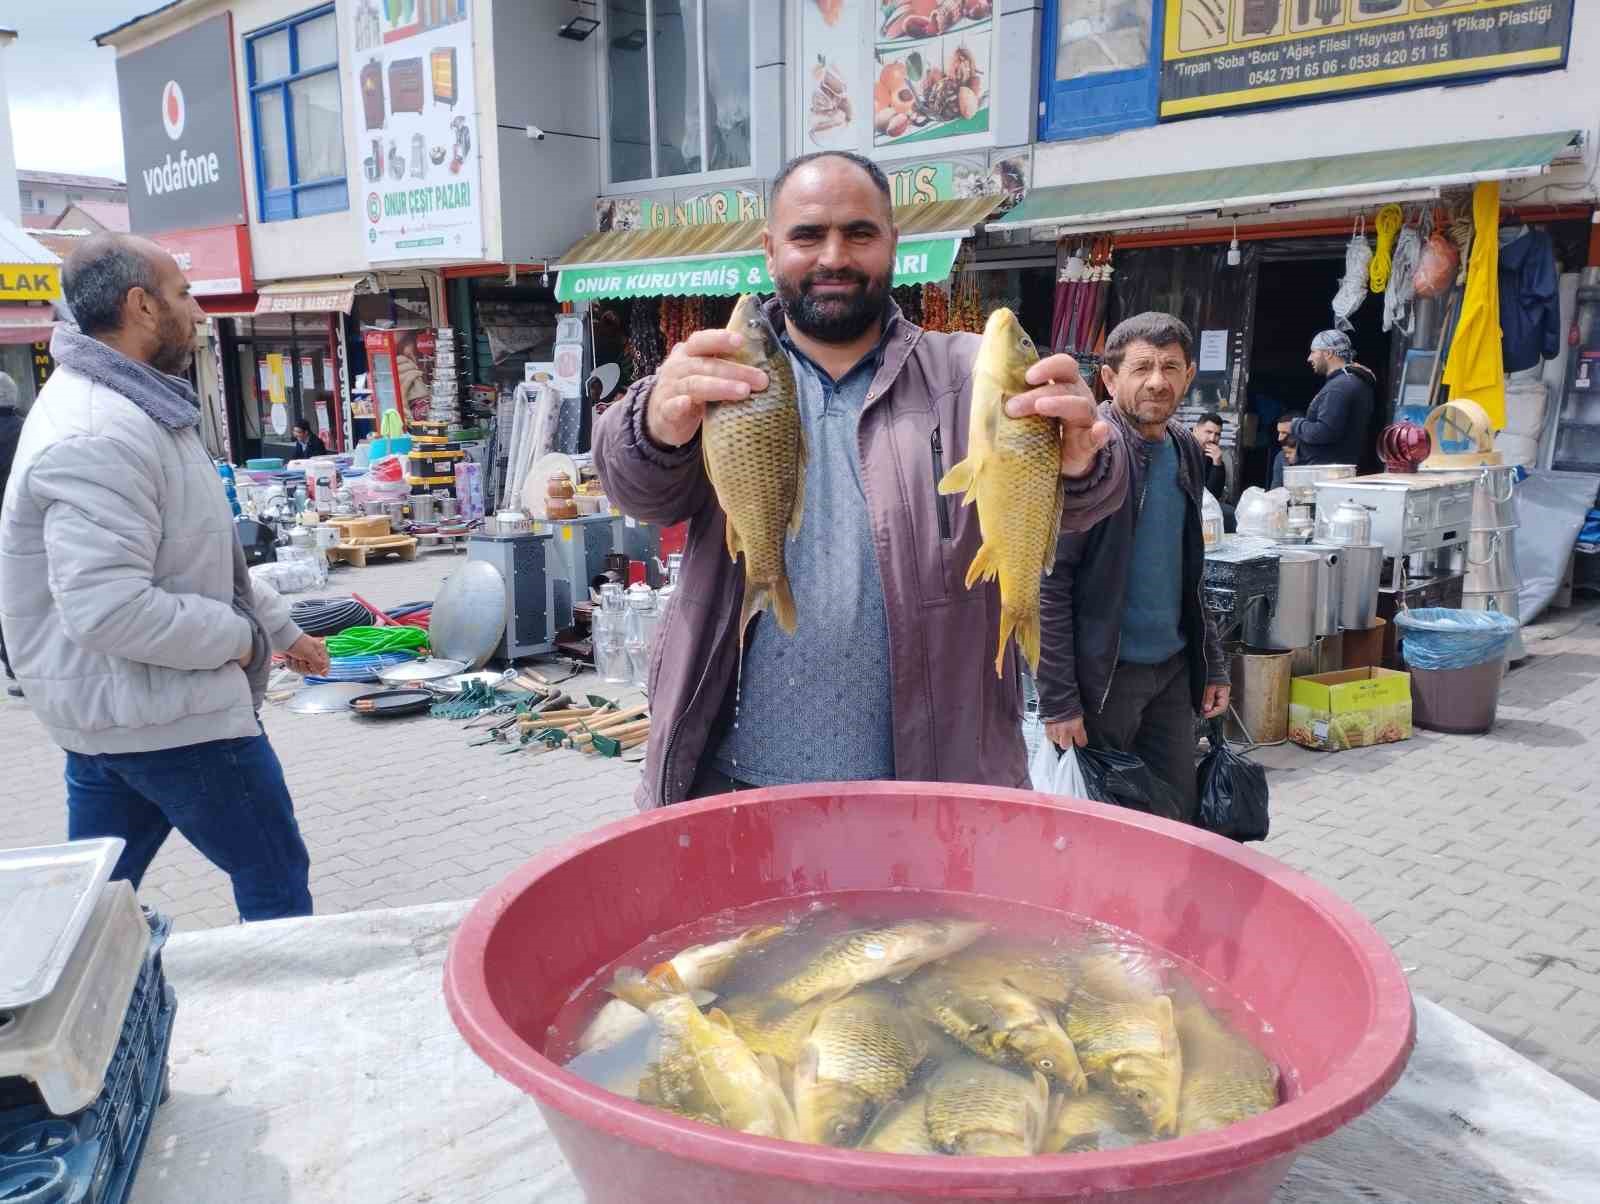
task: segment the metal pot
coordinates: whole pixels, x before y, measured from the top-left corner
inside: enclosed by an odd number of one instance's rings
[[[364,502],[364,511],[367,516],[380,516],[385,514],[385,503],[380,500],[369,499]]]
[[[411,498],[410,502],[412,521],[421,524],[429,524],[435,521],[436,499],[430,494],[414,494]]]
[[[457,498],[446,495],[435,495],[438,509],[438,517],[440,521],[446,521],[458,518],[460,513],[460,503]]]
[[[1372,515],[1364,506],[1350,501],[1342,501],[1324,515],[1319,515],[1317,538],[1319,542],[1339,546],[1359,546],[1372,544]]]
[[[1323,481],[1353,477],[1357,475],[1357,466],[1345,464],[1329,464],[1325,465],[1288,465],[1284,468],[1283,485],[1289,492],[1291,500],[1297,502],[1316,502],[1316,485]]]
[[[1473,496],[1472,527],[1477,530],[1506,528],[1518,525],[1513,497],[1515,492],[1516,470],[1512,465],[1486,466],[1480,469]]]
[[[528,533],[531,529],[531,522],[527,515],[521,511],[513,510],[500,510],[484,519],[484,534],[504,536]]]
[[[1266,636],[1266,647],[1291,650],[1311,645],[1316,635],[1315,621],[1318,592],[1317,581],[1322,559],[1319,555],[1301,550],[1284,548],[1279,551],[1278,598]]]
[[[1317,578],[1317,594],[1315,612],[1315,633],[1319,636],[1330,636],[1340,632],[1341,591],[1340,562],[1343,549],[1332,545],[1320,544],[1306,544],[1303,549],[1317,554],[1320,562]]]
[[[398,529],[405,522],[405,502],[393,501],[383,503],[383,512],[388,516],[392,529]]]
[[[1474,530],[1469,534],[1465,588],[1466,592],[1487,594],[1518,590],[1521,585],[1515,557],[1515,527],[1490,530]]]
[[[1343,545],[1340,554],[1340,627],[1350,630],[1364,630],[1376,625],[1378,596],[1384,557],[1382,545],[1375,544]]]

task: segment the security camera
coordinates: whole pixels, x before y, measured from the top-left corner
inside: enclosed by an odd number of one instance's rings
[[[531,124],[526,126],[526,135],[529,140],[542,141],[547,137],[546,133],[543,129]]]

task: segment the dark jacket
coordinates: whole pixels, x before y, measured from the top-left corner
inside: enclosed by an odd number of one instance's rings
[[[22,415],[13,407],[2,407],[0,411],[0,499],[3,499],[5,488],[10,475],[24,421]]]
[[[1333,464],[1361,465],[1366,457],[1370,421],[1374,409],[1376,378],[1372,372],[1360,364],[1349,364],[1331,374],[1308,408],[1307,416],[1292,423],[1292,436],[1298,446],[1296,465]]]
[[[1526,370],[1560,354],[1562,338],[1558,278],[1550,235],[1543,230],[1532,229],[1499,250],[1499,304],[1503,343],[1504,370],[1508,373]]]
[[[309,459],[327,455],[327,448],[316,432],[310,432],[304,445],[296,440],[293,445],[293,458],[300,459]]]
[[[1212,464],[1208,458],[1204,460],[1205,468],[1204,488],[1220,503],[1227,501],[1228,472],[1226,462]]]
[[[898,779],[1027,787],[1029,770],[1021,730],[1021,693],[1015,644],[1006,650],[1003,678],[993,668],[1000,616],[998,587],[990,582],[968,590],[964,577],[982,541],[976,509],[935,491],[940,475],[967,456],[972,371],[979,337],[925,332],[891,308],[882,357],[857,424],[857,446],[886,607],[892,682],[895,775]],[[736,675],[744,571],[726,553],[724,514],[706,474],[699,438],[679,449],[663,448],[648,437],[644,421],[654,376],[633,385],[595,424],[593,456],[608,497],[629,517],[660,525],[689,522],[688,542],[678,584],[654,643],[647,685],[652,717],[645,770],[635,798],[641,809],[682,801],[690,789]],[[1111,512],[1124,492],[1125,459],[1103,451],[1087,477],[1067,483],[1062,529],[1087,529]],[[784,314],[776,302],[767,302],[767,316],[781,332]]]
[[[1112,403],[1100,407],[1117,434],[1110,447],[1124,466],[1125,489],[1114,512],[1087,531],[1065,532],[1059,539],[1054,570],[1043,580],[1041,597],[1042,647],[1037,683],[1041,718],[1046,722],[1064,721],[1103,708],[1117,665],[1136,523],[1142,502],[1148,458],[1144,440]],[[1187,499],[1183,546],[1183,629],[1193,705],[1200,711],[1206,685],[1229,682],[1229,667],[1223,656],[1218,632],[1201,599],[1204,550],[1200,511],[1204,456],[1191,434],[1178,423],[1168,421],[1168,432],[1178,441],[1180,485]]]

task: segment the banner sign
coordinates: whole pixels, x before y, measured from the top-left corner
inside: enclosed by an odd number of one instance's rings
[[[385,3],[374,7],[370,0],[340,5],[355,53],[341,65],[346,102],[357,115],[358,138],[349,149],[347,170],[353,194],[360,195],[367,259],[372,264],[422,260],[473,260],[484,255],[479,137],[475,89],[471,5],[459,2]]]
[[[1160,115],[1162,119],[1302,98],[1315,99],[1362,90],[1431,83],[1467,76],[1563,66],[1566,62],[1575,0],[1238,0],[1224,5],[1216,0],[1166,0]]]
[[[763,218],[765,214],[763,190],[759,182],[749,185],[731,185],[715,188],[701,188],[596,199],[596,230],[600,231],[652,229],[676,226],[734,223]]]

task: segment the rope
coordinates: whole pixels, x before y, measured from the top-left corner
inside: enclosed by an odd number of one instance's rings
[[[301,599],[291,603],[291,618],[307,634],[315,636],[331,636],[355,626],[370,625],[375,617],[364,605],[349,597],[331,597],[333,598]]]
[[[305,679],[306,684],[322,684],[338,682],[379,682],[378,672],[392,665],[415,659],[414,654],[406,652],[386,652],[381,654],[330,657],[330,668],[324,675],[309,675]]]
[[[1392,267],[1387,290],[1385,294],[1383,328],[1387,332],[1397,327],[1408,336],[1415,330],[1413,308],[1416,292],[1415,274],[1421,258],[1423,239],[1422,232],[1415,226],[1406,226],[1400,233],[1394,251]]]
[[[427,632],[408,626],[383,628],[364,626],[350,628],[327,639],[327,647],[330,655],[343,657],[402,652],[410,656],[428,644]]]
[[[1369,267],[1370,290],[1374,293],[1381,293],[1385,291],[1389,283],[1395,245],[1403,223],[1403,212],[1398,204],[1385,204],[1379,211],[1375,221],[1377,233],[1377,245]]]

